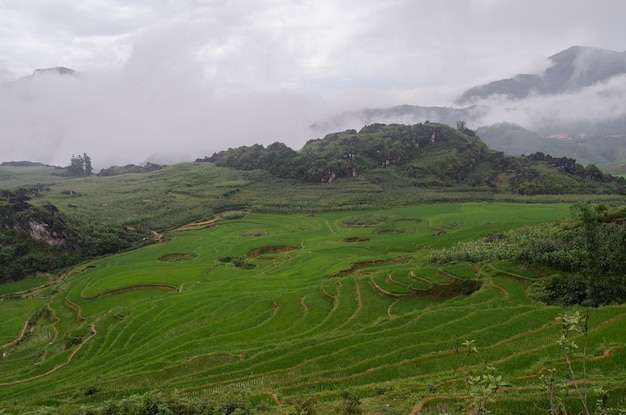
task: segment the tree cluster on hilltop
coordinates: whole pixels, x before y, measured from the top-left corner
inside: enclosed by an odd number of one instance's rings
[[[488,187],[497,192],[508,192],[525,195],[582,192],[620,193],[626,190],[625,179],[606,175],[593,165],[585,167],[568,158],[556,158],[538,153],[525,157],[513,157],[492,150],[459,120],[456,129],[440,124],[427,122],[414,125],[376,124],[366,126],[359,131],[351,130],[326,135],[323,139],[309,140],[300,151],[295,151],[281,143],[275,143],[267,147],[258,144],[229,149],[195,161],[212,162],[219,166],[246,170],[263,169],[280,178],[296,180],[309,183],[327,183],[342,177],[367,177],[389,174],[415,186],[424,187],[459,186]]]
[[[411,164],[420,153],[428,152],[422,149],[430,147],[434,150],[449,150],[450,159],[462,153],[470,164],[488,150],[486,146],[478,140],[441,124],[428,123],[414,125],[376,124],[366,126],[358,132],[351,130],[330,134],[321,139],[309,140],[298,153],[281,143],[275,143],[265,148],[261,145],[245,146],[220,152],[198,160],[212,162],[220,166],[232,167],[243,170],[264,169],[278,177],[298,180],[310,183],[327,183],[341,177],[356,177],[368,172],[379,169],[401,169],[406,177],[420,178],[418,167]],[[466,169],[457,160],[458,173]],[[464,180],[459,175],[453,180]]]
[[[90,157],[85,153],[82,155],[79,154],[78,156],[73,155],[71,159],[70,164],[66,169],[68,176],[89,176],[93,173],[92,161]]]

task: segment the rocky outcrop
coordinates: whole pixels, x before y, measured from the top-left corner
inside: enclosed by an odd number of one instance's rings
[[[27,222],[30,236],[34,239],[43,241],[50,245],[62,245],[65,241],[65,239],[60,237],[58,234],[50,229],[48,224],[32,219]]]

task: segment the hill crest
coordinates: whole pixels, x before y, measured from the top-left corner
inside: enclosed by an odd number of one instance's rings
[[[329,134],[322,139],[309,140],[298,153],[281,143],[274,143],[266,148],[261,145],[244,146],[220,152],[196,161],[212,162],[221,167],[230,167],[242,170],[266,170],[278,178],[295,180],[310,183],[328,183],[342,177],[349,177],[378,182],[392,177],[407,184],[422,187],[458,186],[485,187],[497,192],[512,192],[518,194],[568,193],[580,191],[591,182],[604,189],[600,192],[621,192],[624,180],[603,174],[598,168],[592,165],[584,167],[568,157],[555,158],[539,153],[526,157],[507,156],[491,149],[471,130],[465,128],[463,121],[458,121],[457,129],[441,124],[425,122],[413,125],[389,124],[374,124],[363,127],[360,131],[352,130]]]

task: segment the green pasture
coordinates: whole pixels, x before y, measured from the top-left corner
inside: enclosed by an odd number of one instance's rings
[[[337,402],[342,389],[354,390],[362,397],[367,413],[408,413],[420,400],[428,398],[424,411],[432,411],[466,398],[459,367],[475,373],[485,364],[496,367],[511,386],[493,405],[505,414],[525,399],[532,404],[526,413],[542,413],[548,398],[541,395],[541,375],[547,368],[567,369],[556,344],[560,334],[554,319],[565,310],[540,304],[527,297],[528,286],[546,274],[542,271],[509,263],[426,265],[429,254],[460,241],[480,238],[519,226],[555,220],[569,216],[568,204],[475,203],[428,204],[383,210],[290,214],[256,213],[230,215],[194,229],[169,231],[151,245],[82,264],[47,291],[29,298],[0,300],[0,327],[0,345],[18,338],[22,324],[42,308],[30,334],[15,346],[6,347],[0,365],[0,407],[11,413],[46,404],[70,410],[153,390],[167,390],[193,397],[244,389],[255,400],[275,394],[282,406],[267,398],[275,413],[287,413],[289,400],[306,395],[314,394],[324,409]],[[591,383],[608,389],[618,399],[625,399],[624,369],[626,336],[626,305],[591,310],[589,345],[593,359],[588,362]],[[474,340],[479,352],[464,360],[458,351],[462,341]]]
[[[0,297],[7,296],[18,293],[34,289],[43,285],[47,283],[47,279],[43,278],[26,278],[26,279],[4,284],[0,284]]]

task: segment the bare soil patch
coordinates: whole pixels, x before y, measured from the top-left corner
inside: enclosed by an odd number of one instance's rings
[[[270,233],[264,230],[250,230],[239,234],[239,236],[243,237],[254,236],[261,236],[269,234]]]
[[[354,274],[357,270],[368,267],[390,262],[396,261],[398,260],[369,260],[371,261],[366,261],[354,263],[352,265],[349,269],[342,270],[331,276],[328,278],[340,278],[345,276]]]
[[[153,284],[142,284],[124,287],[99,293],[93,296],[86,297],[82,295],[81,296],[83,299],[88,300],[99,298],[120,293],[138,290],[145,289],[155,288],[170,291],[178,291],[178,287],[174,285],[166,284],[159,284],[155,283]]]
[[[192,252],[193,253],[172,253],[163,255],[157,259],[160,261],[163,262],[174,262],[190,260],[196,257],[198,255],[196,254]]]
[[[364,237],[359,237],[358,236],[354,237],[344,238],[344,242],[351,242],[349,243],[356,242],[361,242],[370,241],[371,239],[372,238]]]
[[[278,253],[287,252],[299,249],[299,247],[286,245],[274,245],[272,246],[266,246],[257,248],[250,250],[247,254],[248,257],[251,258],[257,257],[264,254],[271,254]]]

